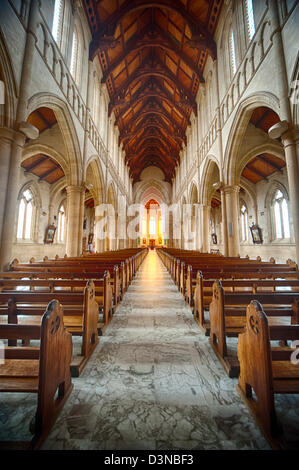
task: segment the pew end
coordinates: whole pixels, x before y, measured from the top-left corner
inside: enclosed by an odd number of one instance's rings
[[[224,294],[224,290],[220,280],[216,280],[213,284],[213,290],[212,301],[210,304],[210,336],[209,341],[216,355],[230,378],[238,377],[240,370],[239,362],[237,358],[229,353],[226,342],[225,323]],[[231,336],[236,336],[232,332]]]
[[[288,448],[288,444],[284,438],[283,427],[276,414],[274,397],[275,393],[282,394],[286,393],[299,394],[299,364],[295,364],[291,359],[294,348],[288,347],[271,347],[271,340],[299,340],[299,325],[277,326],[269,326],[268,319],[261,304],[256,300],[252,300],[246,309],[246,324],[245,331],[239,335],[238,348],[238,356],[240,363],[240,373],[237,388],[239,394],[258,424],[272,448],[279,450]]]
[[[37,406],[35,416],[30,425],[30,430],[33,435],[31,442],[26,443],[22,442],[16,443],[9,442],[1,443],[1,448],[14,448],[39,449],[44,442],[73,388],[70,372],[70,365],[72,353],[72,341],[71,336],[65,329],[63,321],[63,308],[57,300],[51,300],[42,318],[40,325],[20,325],[12,324],[0,325],[0,338],[5,339],[21,339],[34,338],[40,340],[40,348],[6,347],[4,364],[0,366],[0,392],[6,392],[37,393]]]
[[[205,336],[210,336],[210,323],[205,320],[204,312],[203,291],[203,276],[202,272],[198,269],[196,277],[196,284],[193,295],[193,301],[194,305],[193,312],[194,317]]]

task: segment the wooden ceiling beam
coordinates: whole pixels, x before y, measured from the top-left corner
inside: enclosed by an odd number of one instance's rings
[[[151,123],[149,125],[150,127],[154,127],[160,131],[161,135],[162,138],[166,138],[161,131],[161,129],[165,129],[164,130],[167,134],[167,138],[172,141],[174,148],[175,146],[179,152],[181,149],[181,144],[183,140],[182,138],[169,132],[170,131],[163,127],[163,124],[157,125],[159,124],[155,124]],[[136,135],[132,133],[122,138],[122,141],[125,147],[127,147],[130,145],[130,141],[134,138],[138,138],[138,129]]]
[[[267,176],[251,166],[250,164],[247,164],[245,168],[244,169],[245,171],[246,167],[248,169],[261,178],[267,181],[268,181],[268,180]]]
[[[166,160],[170,166],[175,166],[177,159],[177,155],[174,155],[174,158],[171,157],[168,152],[164,152],[159,146],[157,147],[156,145],[152,145],[144,148],[141,153],[135,154],[131,154],[133,155],[129,156],[128,160],[132,166],[143,157],[151,155],[156,155],[162,160]]]
[[[92,60],[98,51],[105,49],[111,44],[110,47],[115,47],[116,45],[114,35],[118,24],[129,14],[140,9],[153,8],[160,8],[172,11],[181,16],[188,25],[193,36],[189,42],[190,47],[198,48],[199,49],[206,48],[209,54],[212,56],[213,60],[216,58],[217,50],[216,44],[211,33],[210,33],[205,25],[195,20],[191,14],[185,9],[179,0],[164,0],[154,1],[142,0],[138,2],[135,0],[126,0],[123,4],[112,13],[103,23],[99,25],[98,31],[93,37],[90,47],[90,59]]]
[[[49,159],[49,157],[45,155],[33,163],[28,167],[22,167],[24,168],[26,172],[30,172],[35,168],[39,166],[40,164]],[[23,163],[22,161],[22,165],[24,164],[26,160]]]
[[[174,130],[169,129],[166,125],[166,123],[162,120],[160,116],[155,116],[155,120],[151,120],[150,124],[148,126],[152,127],[156,127],[162,129],[166,132],[168,138],[174,141],[179,148],[183,142],[185,143],[186,138],[185,134],[182,130],[178,128],[174,128]],[[119,137],[119,146],[121,142],[127,142],[131,140],[135,136],[135,132],[137,133],[143,128],[147,127],[147,122],[146,116],[139,124],[135,130],[134,126],[132,129],[127,128],[122,130]]]
[[[43,180],[47,178],[50,175],[56,171],[60,169],[60,166],[57,166],[53,168],[48,170],[49,171],[44,172],[43,174],[39,176],[39,180]]]
[[[152,145],[156,144],[158,139],[155,137],[151,136],[147,136],[140,140],[136,148],[135,146],[132,150],[137,153],[140,151],[140,147],[148,142],[152,144]],[[162,140],[161,140],[158,141],[160,146],[162,151],[162,149],[168,153],[171,152],[171,148]]]
[[[150,92],[143,96],[139,96],[139,97],[130,101],[122,111],[122,113],[115,121],[115,125],[118,125],[123,114],[124,114],[131,108],[137,104],[141,101],[148,98],[157,98],[165,101],[168,103],[170,107],[177,107],[179,112],[183,117],[186,121],[187,125],[190,125],[190,121],[189,117],[184,110],[180,107],[178,105],[174,100],[170,100],[168,96],[161,94]]]
[[[254,125],[255,127],[260,128],[261,125],[264,119],[269,115],[272,110],[269,108],[267,108],[267,109],[258,120]]]
[[[271,166],[276,170],[280,172],[282,172],[282,168],[284,167],[281,167],[273,162],[267,158],[266,157],[265,155],[261,154],[262,155],[258,155],[259,160],[260,159],[267,164]]]
[[[200,83],[204,83],[204,80],[202,72],[187,55],[183,52],[175,41],[165,34],[165,33],[159,26],[155,26],[154,30],[149,27],[144,29],[142,34],[135,35],[129,42],[127,46],[125,46],[124,51],[110,66],[104,73],[102,79],[102,83],[106,83],[107,79],[120,64],[124,61],[128,54],[150,47],[158,48],[158,47],[168,51],[174,52],[192,71],[198,79]],[[150,37],[145,38],[147,33]]]
[[[163,116],[170,124],[175,130],[176,126],[176,125],[173,121],[173,119],[164,108],[161,107],[159,103],[155,100],[153,102],[148,99],[143,108],[139,110],[137,114],[132,117],[132,121],[137,122],[137,120],[144,116],[152,115],[156,115]],[[121,135],[128,132],[134,132],[134,123],[133,126],[131,121],[129,121],[126,125],[121,131]],[[146,106],[149,105],[148,107]]]
[[[133,85],[136,80],[141,80],[146,77],[158,77],[171,82],[179,92],[186,105],[190,106],[194,112],[195,115],[197,115],[197,106],[194,98],[184,84],[180,83],[177,78],[170,70],[166,69],[165,65],[158,60],[157,59],[155,65],[154,63],[150,64],[147,62],[141,64],[131,76],[127,78],[127,79],[116,92],[112,98],[113,101],[117,100],[117,97],[124,98],[126,94],[129,87]],[[156,64],[160,66],[160,68],[157,68]]]

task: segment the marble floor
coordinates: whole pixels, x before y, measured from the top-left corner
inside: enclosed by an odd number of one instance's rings
[[[228,378],[210,347],[208,338],[203,335],[192,317],[191,311],[182,298],[161,261],[154,251],[150,251],[123,299],[81,376],[73,379],[74,388],[42,449],[50,450],[102,450],[156,450],[271,449],[236,391],[237,380]],[[23,401],[18,394],[20,410],[16,409],[13,395],[10,399],[7,394],[0,394],[0,438],[18,435],[24,439],[28,430],[26,422],[34,414],[35,402],[32,396],[24,394]],[[291,424],[298,421],[298,403],[288,402],[286,408]]]

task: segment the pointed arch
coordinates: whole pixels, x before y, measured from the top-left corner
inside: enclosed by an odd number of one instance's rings
[[[231,185],[237,184],[236,177],[236,168],[238,161],[240,148],[249,122],[253,111],[259,107],[267,107],[271,109],[280,117],[279,99],[274,94],[267,92],[259,92],[250,95],[240,103],[236,112],[230,131],[226,145],[224,155],[223,171],[224,177],[224,182]]]
[[[77,185],[81,183],[83,175],[82,157],[79,140],[77,134],[70,110],[69,109],[67,104],[56,95],[47,93],[38,93],[30,98],[28,102],[27,113],[27,117],[35,110],[41,107],[49,107],[54,113],[64,141],[67,153],[66,157],[68,168],[66,175],[67,180],[69,184]]]
[[[86,184],[92,194],[96,205],[101,204],[104,200],[105,193],[104,182],[104,176],[102,168],[98,156],[93,156],[88,162],[86,170],[85,179]]]
[[[212,185],[215,183],[220,181],[220,169],[218,160],[213,155],[209,155],[206,160],[204,166],[201,178],[200,195],[199,199],[201,203],[205,204],[209,204],[212,195],[215,190]]]

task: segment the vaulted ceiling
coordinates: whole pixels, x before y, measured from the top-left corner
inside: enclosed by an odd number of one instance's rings
[[[189,124],[192,111],[197,115],[196,97],[200,83],[204,82],[203,71],[208,55],[214,60],[216,56],[216,45],[213,37],[223,0],[163,0],[157,1],[135,0],[82,0],[93,37],[90,47],[90,59],[98,56],[103,72],[102,82],[106,84],[110,98],[109,115],[114,111],[115,123],[119,129],[119,145],[123,145],[133,181],[138,181],[141,171],[148,166],[155,165],[163,170],[166,180],[170,181],[174,174],[182,144],[186,142],[186,130]]]

